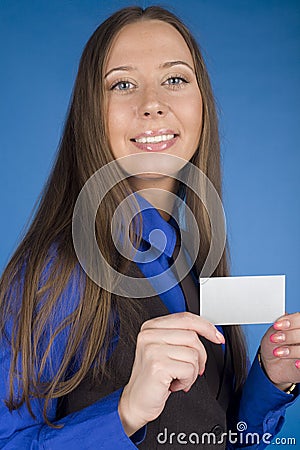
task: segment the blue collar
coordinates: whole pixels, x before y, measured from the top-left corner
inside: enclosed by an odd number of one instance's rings
[[[178,228],[175,220],[171,218],[169,222],[165,221],[156,208],[149,202],[137,193],[135,195],[141,209],[143,223],[142,236],[143,240],[157,249],[160,253],[164,253],[170,258],[173,254],[177,237],[176,228]]]

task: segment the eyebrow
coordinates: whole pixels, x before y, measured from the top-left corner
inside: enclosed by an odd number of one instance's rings
[[[179,61],[172,61],[166,62],[158,67],[161,68],[168,68],[177,65],[184,65],[188,67],[192,72],[194,72],[194,68],[189,64],[186,62],[178,60]]]
[[[194,74],[194,70],[192,66],[186,62],[178,60],[176,61],[168,61],[164,63],[159,66],[159,69],[169,68],[172,67],[176,65],[183,65],[187,66]],[[130,66],[119,66],[114,68],[113,68],[107,72],[105,76],[103,77],[105,78],[115,71],[127,71],[136,70],[136,67]]]

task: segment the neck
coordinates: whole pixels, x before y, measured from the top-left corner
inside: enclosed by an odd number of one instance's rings
[[[168,221],[170,218],[170,213],[173,209],[175,198],[171,193],[176,193],[179,186],[179,182],[172,177],[154,178],[150,179],[146,178],[130,177],[130,183],[134,191],[142,191],[138,193],[155,207],[158,211],[164,220]]]

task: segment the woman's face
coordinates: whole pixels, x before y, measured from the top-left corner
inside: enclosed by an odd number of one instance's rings
[[[198,145],[202,126],[202,97],[197,83],[192,56],[181,34],[173,26],[158,20],[150,20],[127,25],[119,33],[113,43],[107,62],[105,70],[105,82],[108,110],[108,135],[114,157],[118,158],[136,153],[151,152],[160,152],[178,156],[188,161],[193,155]]]

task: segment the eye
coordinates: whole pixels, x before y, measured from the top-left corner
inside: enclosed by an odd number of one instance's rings
[[[169,77],[163,84],[168,85],[172,87],[179,87],[184,84],[188,83],[188,81],[184,78],[180,76],[171,76],[173,77]]]
[[[128,91],[134,88],[135,86],[133,83],[125,80],[122,80],[118,81],[111,86],[110,90],[116,90],[124,92],[124,91]]]

